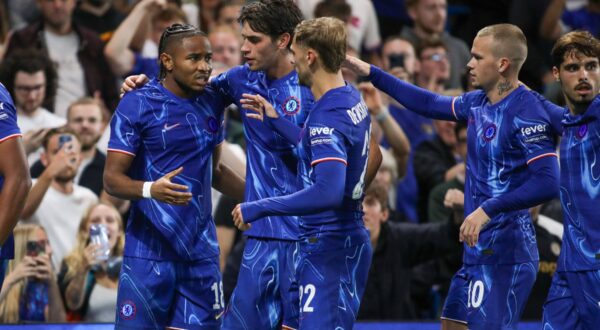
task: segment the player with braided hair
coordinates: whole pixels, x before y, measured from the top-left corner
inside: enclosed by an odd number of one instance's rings
[[[175,24],[165,30],[160,40],[160,76],[135,92],[127,93],[116,110],[111,122],[111,134],[104,176],[105,188],[112,195],[133,201],[126,231],[126,240],[123,264],[118,288],[116,329],[173,327],[191,329],[220,329],[220,317],[223,311],[222,286],[215,226],[211,214],[211,181],[215,188],[235,198],[242,199],[244,183],[242,179],[219,162],[221,143],[223,139],[223,119],[224,99],[207,85],[211,70],[211,49],[206,34],[191,25]]]

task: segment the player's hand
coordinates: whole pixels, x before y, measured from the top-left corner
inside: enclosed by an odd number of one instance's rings
[[[237,204],[233,210],[232,213],[233,218],[235,226],[239,229],[239,230],[244,231],[248,230],[251,226],[251,224],[244,223],[243,215],[241,209],[241,204]]]
[[[120,94],[121,99],[123,97],[125,93],[132,91],[141,87],[146,84],[149,80],[149,79],[146,75],[142,74],[138,75],[136,75],[128,76],[121,85]]]
[[[350,55],[346,55],[346,60],[342,63],[342,67],[346,68],[356,73],[357,75],[362,76],[368,76],[370,73],[370,64]]]
[[[243,108],[253,111],[255,113],[247,113],[246,116],[250,118],[257,119],[263,122],[265,113],[268,118],[278,118],[279,116],[271,104],[265,99],[260,95],[257,94],[255,95],[243,93],[240,102]]]
[[[189,190],[188,186],[171,182],[172,179],[183,171],[183,167],[181,167],[167,174],[153,183],[150,190],[152,198],[156,199],[163,202],[174,205],[186,205],[192,200],[192,193],[187,190]]]
[[[490,220],[489,216],[485,212],[480,206],[474,211],[466,217],[463,223],[460,228],[460,232],[459,239],[462,242],[466,242],[469,247],[473,247],[478,243],[479,234],[481,230]]]

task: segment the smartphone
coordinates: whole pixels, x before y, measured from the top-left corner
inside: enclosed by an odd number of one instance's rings
[[[60,150],[63,146],[65,144],[72,141],[72,135],[68,134],[63,134],[59,136],[59,148]]]
[[[399,67],[404,68],[404,64],[405,60],[404,58],[404,54],[400,54],[399,53],[395,54],[390,54],[388,57],[390,70],[392,68]]]
[[[40,255],[45,253],[45,247],[44,245],[37,241],[27,241],[26,248],[26,254],[27,256],[36,257]]]

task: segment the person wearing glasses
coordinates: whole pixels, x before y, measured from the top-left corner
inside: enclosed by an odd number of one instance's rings
[[[56,93],[58,78],[54,65],[48,56],[39,51],[31,49],[19,50],[0,64],[0,81],[4,82],[7,89],[14,99],[17,113],[17,123],[23,134],[23,142],[29,165],[33,164],[39,159],[42,152],[42,140],[49,129],[61,126],[66,123],[66,119],[58,116],[47,110],[47,106],[53,104]]]
[[[131,209],[126,232],[124,257],[117,296],[116,328],[154,328],[219,329],[224,305],[215,225],[211,214],[211,185],[222,192],[238,199],[243,199],[244,180],[219,162],[223,137],[223,118],[224,100],[207,84],[211,73],[211,49],[207,36],[192,25],[174,24],[164,31],[159,43],[160,75],[142,88],[126,94],[120,103],[111,121],[111,130],[104,176],[105,190],[115,197],[132,200]]]

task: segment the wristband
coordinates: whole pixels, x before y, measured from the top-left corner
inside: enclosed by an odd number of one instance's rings
[[[375,118],[377,122],[381,122],[387,118],[389,114],[389,112],[387,108],[384,108],[381,112],[376,115]]]
[[[145,198],[152,198],[151,193],[151,187],[154,182],[153,182],[147,181],[149,182],[144,182],[142,192],[142,197]]]

